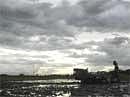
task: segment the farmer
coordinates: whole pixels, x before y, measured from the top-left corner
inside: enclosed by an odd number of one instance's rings
[[[114,66],[114,70],[111,77],[111,82],[120,82],[119,75],[119,69],[118,64],[114,59],[113,64]]]
[[[114,70],[115,72],[119,72],[119,69],[118,64],[114,59],[113,64],[115,66]]]

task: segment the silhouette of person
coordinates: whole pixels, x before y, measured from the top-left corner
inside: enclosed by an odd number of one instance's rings
[[[119,74],[119,69],[117,61],[114,60],[113,63],[114,67],[114,71],[112,77],[111,81],[112,80],[115,82],[120,82],[119,76],[118,72]]]
[[[120,71],[119,70],[118,64],[114,59],[113,64],[115,66],[114,71],[116,72]]]

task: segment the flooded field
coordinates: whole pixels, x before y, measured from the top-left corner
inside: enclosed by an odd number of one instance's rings
[[[56,79],[58,80],[46,80],[28,81],[17,81],[7,82],[3,83],[1,88],[0,91],[0,97],[130,97],[130,84],[116,84],[98,85],[83,85],[79,84],[79,81],[74,80]]]

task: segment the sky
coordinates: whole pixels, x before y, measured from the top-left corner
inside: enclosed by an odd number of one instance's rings
[[[120,69],[130,69],[130,0],[67,0],[7,0],[0,0],[0,74],[31,74],[33,73],[42,75],[53,74],[73,74],[73,68],[88,68],[89,71],[100,71],[104,70],[108,71],[113,69],[112,61],[117,60],[119,64]]]

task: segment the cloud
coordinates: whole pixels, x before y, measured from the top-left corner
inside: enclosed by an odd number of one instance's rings
[[[129,59],[130,57],[129,55],[130,51],[129,53],[130,44],[129,46],[130,39],[127,37],[114,37],[116,38],[109,39],[105,39],[104,41],[97,43],[98,45],[98,47],[96,51],[105,53],[103,54],[97,54],[89,55],[87,60],[86,61],[90,63],[101,65],[110,65],[108,64],[112,63],[113,60],[117,60],[119,62],[120,66],[121,66],[126,69],[128,68],[130,64],[128,63],[130,63]]]
[[[27,45],[25,43],[33,45],[32,44],[34,43],[29,42],[27,39],[31,37],[40,36],[44,36],[49,37],[53,36],[64,37],[75,37],[76,33],[78,32],[82,32],[81,28],[86,28],[87,31],[94,32],[94,31],[99,32],[114,32],[112,31],[121,32],[128,32],[129,30],[129,18],[130,20],[129,4],[124,1],[116,0],[108,0],[110,1],[103,0],[99,0],[85,1],[83,0],[73,5],[71,5],[68,3],[63,3],[62,5],[58,5],[54,7],[53,7],[51,3],[37,3],[35,4],[23,2],[22,1],[8,0],[7,2],[3,2],[0,6],[0,29],[1,35],[2,37],[8,34],[8,36],[5,36],[9,39],[7,41],[10,43],[3,43],[9,45],[13,44],[17,46],[18,43],[14,42],[19,42],[22,46],[22,47]],[[124,14],[119,14],[118,11],[119,10]],[[13,5],[11,5],[11,2],[16,3]],[[13,38],[14,35],[14,40],[12,40]],[[11,41],[13,42],[12,44]]]
[[[1,29],[3,29],[10,32],[11,30],[13,34],[14,32],[23,33],[24,33],[24,35],[28,34],[28,33],[32,35],[32,34],[49,35],[47,36],[53,35],[57,35],[64,36],[73,35],[69,32],[74,28],[72,27],[67,25],[64,21],[65,20],[59,19],[61,18],[56,19],[56,17],[53,13],[54,8],[52,8],[50,3],[44,3],[40,4],[29,4],[25,6],[24,5],[20,7],[17,6],[12,8],[13,7],[8,5],[4,5],[0,6],[0,11],[1,17],[0,17],[3,22],[1,24]]]
[[[130,59],[129,52],[130,54],[129,48],[130,50],[130,44],[129,46],[130,39],[129,37],[119,36],[115,36],[117,37],[109,38],[105,38],[104,40],[100,41],[87,42],[80,45],[84,45],[84,48],[77,50],[73,51],[75,50],[68,52],[63,52],[66,53],[70,53],[68,54],[69,56],[67,57],[71,57],[77,59],[82,58],[86,61],[82,63],[84,64],[92,66],[90,67],[97,66],[101,69],[101,70],[106,67],[112,67],[112,62],[113,60],[117,60],[119,63],[119,67],[120,65],[121,69],[125,69],[129,68],[130,64],[129,64],[130,62],[129,57]],[[89,43],[89,47],[85,47],[85,45],[88,45]]]
[[[130,29],[129,30],[129,25],[130,25],[128,21],[130,20],[130,11],[129,13],[130,8],[130,6],[129,8],[130,3],[120,0],[108,0],[110,1],[104,0],[93,0],[89,1],[83,0],[77,4],[82,10],[78,11],[80,12],[76,11],[79,16],[75,15],[71,15],[73,16],[68,18],[70,19],[67,19],[67,23],[71,25],[74,25],[80,27],[86,27],[86,30],[89,31],[108,32],[124,32],[128,33]],[[80,14],[81,13],[82,11],[82,14]],[[120,14],[121,13],[123,14]]]
[[[27,71],[26,67],[30,67],[34,64],[40,64],[38,65],[46,64],[46,67],[53,66],[58,66],[60,65],[64,67],[69,66],[73,66],[73,64],[83,63],[84,64],[88,63],[97,65],[102,64],[106,65],[110,64],[113,59],[119,60],[121,66],[129,66],[129,54],[128,56],[129,50],[129,37],[123,37],[124,33],[128,36],[130,31],[129,23],[130,19],[130,3],[122,0],[90,0],[92,1],[86,0],[81,0],[74,4],[70,4],[69,2],[63,2],[60,4],[54,6],[51,2],[46,2],[32,3],[31,1],[23,0],[8,0],[4,1],[0,0],[0,51],[3,52],[0,56],[1,58],[0,63],[1,67],[4,66],[2,72],[7,71],[13,65],[11,72],[16,70],[18,72],[19,68],[21,73],[22,72],[28,73],[32,70]],[[115,32],[120,33],[121,36],[115,35],[111,35]],[[109,33],[109,38],[107,34],[105,33]]]

